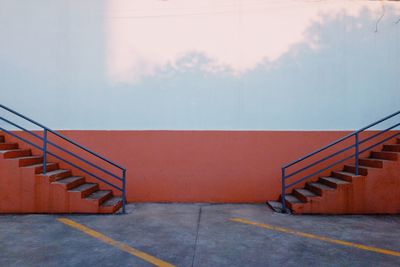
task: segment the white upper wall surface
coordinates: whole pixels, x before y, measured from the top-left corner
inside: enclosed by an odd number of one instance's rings
[[[383,1],[229,0],[111,0],[107,1],[91,0],[80,1],[54,0],[23,1],[18,0],[0,0],[0,102],[55,129],[186,130],[346,130],[358,128],[400,109],[400,2]]]

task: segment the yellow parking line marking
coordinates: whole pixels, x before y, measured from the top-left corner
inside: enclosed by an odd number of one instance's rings
[[[125,243],[116,241],[98,232],[87,227],[72,220],[65,218],[58,218],[57,220],[62,223],[78,230],[86,234],[102,241],[110,245],[128,253],[150,263],[156,266],[163,267],[176,267],[171,264],[161,260],[146,253],[131,247]]]
[[[363,245],[350,242],[315,235],[286,228],[271,225],[260,223],[255,222],[240,218],[232,218],[231,221],[242,223],[259,227],[267,229],[274,231],[281,232],[307,238],[320,240],[326,242],[355,248],[368,251],[394,256],[400,257],[400,252],[389,250],[368,246]]]

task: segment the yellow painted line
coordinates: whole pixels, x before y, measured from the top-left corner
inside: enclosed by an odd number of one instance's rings
[[[259,227],[267,229],[274,231],[281,232],[307,238],[319,240],[330,243],[342,245],[368,251],[394,256],[400,257],[400,252],[373,247],[363,245],[354,243],[326,237],[320,236],[315,235],[286,228],[271,225],[260,223],[255,222],[240,218],[232,218],[231,221],[242,223]]]
[[[62,223],[78,230],[86,234],[102,241],[110,245],[128,253],[150,263],[156,266],[163,267],[176,267],[171,264],[161,260],[146,253],[131,247],[125,243],[119,242],[112,239],[98,232],[87,227],[72,220],[65,218],[58,218],[57,220]]]

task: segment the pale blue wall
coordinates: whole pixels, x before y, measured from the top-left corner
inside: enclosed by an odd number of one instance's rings
[[[204,67],[214,62],[213,56],[197,51],[188,51],[173,62],[159,67],[156,71],[133,82],[120,82],[109,79],[109,49],[110,27],[113,23],[107,1],[28,1],[0,0],[0,102],[32,117],[56,129],[160,129],[237,130],[332,130],[355,129],[383,116],[400,109],[400,24],[394,24],[400,16],[395,4],[386,6],[384,18],[379,22],[379,31],[375,33],[375,25],[379,16],[380,5],[373,10],[366,7],[358,15],[346,14],[331,16],[321,14],[320,21],[311,23],[304,31],[304,40],[293,45],[276,60],[260,59],[260,63],[238,75],[228,65],[216,72],[208,72]],[[237,54],[246,57],[246,41]],[[319,49],[314,49],[310,44],[310,40],[318,40]],[[284,21],[290,25],[291,17],[283,17],[276,25]],[[277,38],[272,35],[268,37],[271,43]],[[163,51],[163,43],[159,43],[159,50]],[[235,25],[226,31],[235,31]]]

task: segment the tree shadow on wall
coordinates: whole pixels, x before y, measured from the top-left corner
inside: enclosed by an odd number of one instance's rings
[[[252,70],[238,76],[228,65],[215,69],[215,61],[203,54],[194,52],[189,53],[172,64],[162,67],[153,75],[146,77],[138,84],[131,86],[127,85],[114,88],[113,93],[122,89],[124,95],[135,102],[135,106],[124,107],[126,114],[146,114],[142,120],[136,117],[131,120],[131,127],[149,128],[216,129],[314,129],[316,124],[323,129],[338,129],[338,125],[343,128],[353,129],[369,122],[374,115],[378,118],[393,111],[400,100],[400,25],[393,23],[398,16],[393,9],[387,9],[385,19],[380,22],[379,32],[375,33],[376,16],[367,9],[363,9],[359,16],[344,15],[338,16],[331,16],[324,14],[307,29],[303,42],[292,46],[288,52],[275,61],[265,60]],[[365,114],[366,106],[369,113]]]

